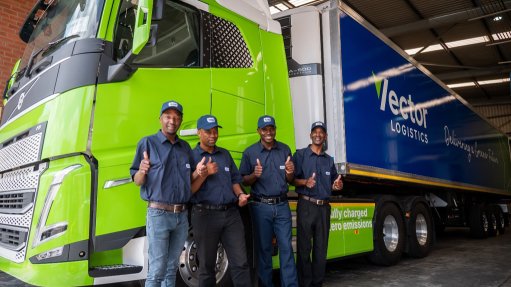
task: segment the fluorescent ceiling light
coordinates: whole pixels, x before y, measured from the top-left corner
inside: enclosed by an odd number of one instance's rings
[[[273,6],[271,6],[270,9],[270,13],[273,14],[280,12],[281,12],[280,10]]]
[[[455,41],[447,42],[445,43],[448,48],[454,48],[472,45],[484,43],[489,43],[490,41],[489,36],[479,36],[481,37],[476,37],[459,40]],[[491,34],[494,41],[505,39],[511,39],[511,30],[506,32],[495,34]],[[434,44],[436,45],[431,45],[424,49],[421,53],[436,51],[444,49],[440,44]],[[410,55],[414,55],[424,47],[418,47],[416,48],[406,49],[405,52]]]
[[[475,86],[475,83],[473,82],[465,82],[461,83],[458,83],[446,85],[450,88],[459,88],[464,87]]]
[[[508,78],[504,78],[500,79],[488,80],[482,81],[478,81],[479,85],[484,85],[497,84],[509,82],[511,80]]]
[[[314,0],[291,0],[288,2],[295,6],[299,6],[307,4],[316,1]]]
[[[502,78],[498,79],[494,79],[490,80],[478,81],[477,82],[478,85],[486,85],[497,84],[506,83],[510,81],[510,79],[508,78]],[[450,88],[458,88],[474,86],[477,84],[475,82],[471,81],[472,82],[467,82],[451,84],[447,85]]]
[[[279,10],[284,11],[288,9],[288,7],[280,3],[274,6],[277,7]]]

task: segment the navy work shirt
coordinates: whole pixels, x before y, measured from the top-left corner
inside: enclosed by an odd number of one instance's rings
[[[165,203],[170,204],[178,204],[187,203],[192,195],[191,190],[191,174],[195,166],[191,148],[188,143],[180,139],[176,135],[176,140],[173,145],[160,130],[158,133],[141,139],[138,144],[136,153],[130,171],[132,178],[139,169],[140,163],[143,159],[143,152],[147,151],[150,161],[150,168],[147,173],[145,183],[141,186],[140,191],[141,197],[145,200]]]
[[[251,174],[257,164],[257,158],[261,163],[263,170],[261,177],[257,179],[251,187],[253,192],[256,196],[269,197],[278,197],[288,192],[288,185],[286,180],[285,163],[288,156],[291,156],[291,152],[288,146],[285,144],[275,141],[273,146],[270,150],[266,149],[260,141],[245,149],[240,164],[240,172],[242,176]]]
[[[314,172],[315,174],[316,185],[311,189],[305,186],[296,187],[296,192],[300,194],[322,200],[328,200],[331,194],[332,186],[338,175],[334,163],[333,158],[325,152],[322,152],[318,155],[312,151],[309,144],[309,147],[297,150],[293,157],[293,162],[295,166],[295,178],[300,179],[308,179]]]
[[[215,146],[213,153],[209,153],[201,148],[199,143],[193,150],[194,160],[201,161],[204,156],[206,164],[211,156],[211,161],[216,163],[218,167],[218,173],[208,176],[198,191],[192,197],[191,202],[195,204],[225,205],[237,202],[238,199],[233,191],[233,184],[241,183],[242,179],[240,174],[229,152],[225,149]]]

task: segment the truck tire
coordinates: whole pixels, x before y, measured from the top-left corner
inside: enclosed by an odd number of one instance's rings
[[[199,262],[197,259],[197,245],[193,239],[193,232],[190,232],[180,257],[177,278],[176,286],[185,287],[187,286],[192,287],[199,287]],[[229,264],[227,256],[224,249],[220,243],[217,252],[217,261],[216,286],[228,287],[233,285],[229,273]]]
[[[488,237],[493,237],[497,235],[498,226],[498,222],[496,212],[497,212],[494,205],[491,205],[487,207],[486,213],[488,220]]]
[[[413,257],[418,258],[422,258],[428,255],[431,248],[433,235],[432,222],[430,214],[428,208],[423,205],[425,204],[416,204],[411,211],[410,218],[408,224],[408,235],[409,233],[408,241],[409,247],[408,254]]]
[[[497,230],[500,235],[503,235],[505,232],[505,220],[504,215],[501,208],[497,205],[496,207],[495,205],[495,212],[497,220]]]
[[[469,220],[470,232],[471,236],[475,238],[480,238],[480,239],[488,237],[488,227],[489,225],[487,216],[484,210],[483,205],[474,205],[471,210],[469,216],[470,222]]]
[[[403,218],[397,206],[391,202],[387,202],[382,205],[382,208],[377,213],[377,217],[375,218],[374,231],[374,250],[368,257],[371,262],[378,265],[390,266],[396,264],[400,259],[404,249],[404,244],[405,236]]]

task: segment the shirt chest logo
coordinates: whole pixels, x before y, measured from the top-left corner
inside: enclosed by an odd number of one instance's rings
[[[229,167],[225,167],[224,169],[226,172],[230,172],[230,168]]]
[[[284,170],[285,168],[284,164],[283,166],[282,164],[280,167],[281,170]]]
[[[190,169],[190,164],[188,163],[186,163],[185,166],[187,169]]]
[[[331,174],[329,173],[331,172],[327,171],[324,173],[328,176]]]

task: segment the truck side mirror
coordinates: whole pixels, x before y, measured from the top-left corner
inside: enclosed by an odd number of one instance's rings
[[[132,47],[133,54],[137,54],[141,51],[148,41],[151,35],[150,31],[151,25],[153,0],[140,0],[138,6],[136,15],[133,42],[133,49]]]
[[[10,90],[16,79],[18,75],[18,71],[21,60],[22,59],[18,59],[14,66],[10,76],[6,83],[5,88],[3,93],[4,105],[6,100],[15,92],[14,90]]]

